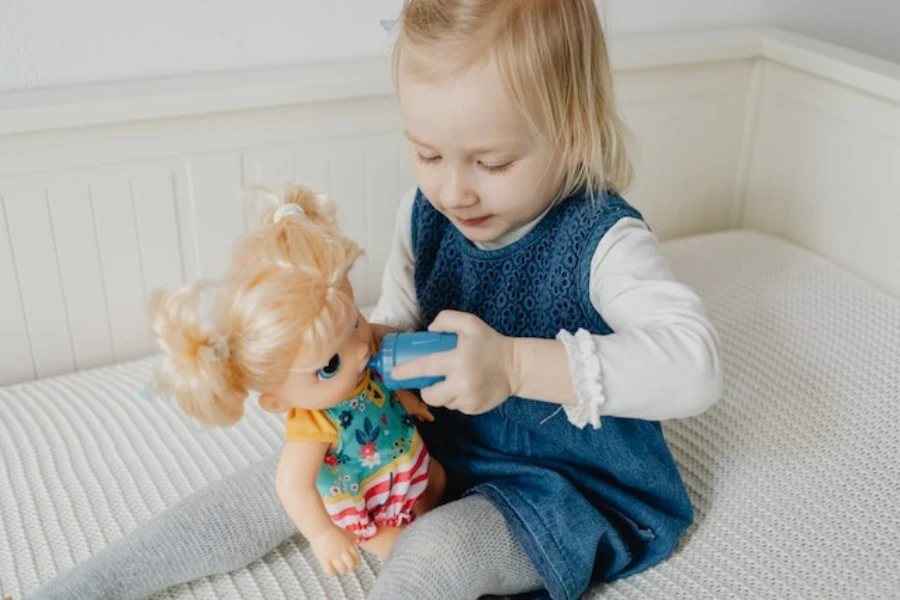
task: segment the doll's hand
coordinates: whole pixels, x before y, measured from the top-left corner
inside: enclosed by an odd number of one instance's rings
[[[500,334],[474,315],[452,311],[442,311],[429,327],[429,331],[454,332],[458,335],[457,347],[451,351],[433,354],[396,367],[391,374],[393,378],[399,380],[422,377],[444,376],[446,380],[421,390],[422,399],[431,406],[442,406],[468,414],[481,414],[491,410],[513,395],[515,370],[514,339]]]
[[[326,574],[330,576],[348,573],[360,565],[360,559],[358,551],[355,545],[356,537],[353,533],[334,525],[309,541],[316,556]]]
[[[420,421],[426,421],[433,422],[435,419],[427,404],[417,399],[413,410],[407,412],[412,416],[415,417]]]
[[[435,421],[434,417],[427,404],[423,402],[413,393],[408,390],[398,390],[394,392],[398,399],[404,407],[407,413],[421,421]]]

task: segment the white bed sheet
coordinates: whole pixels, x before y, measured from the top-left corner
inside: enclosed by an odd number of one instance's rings
[[[900,596],[900,434],[900,302],[821,258],[759,233],[730,232],[668,242],[665,249],[677,274],[701,293],[721,336],[727,397],[701,417],[665,423],[665,430],[694,501],[697,520],[672,558],[653,570],[591,591],[590,597],[652,598],[883,598]],[[246,466],[280,446],[281,421],[254,408],[244,422],[231,430],[197,428],[165,404],[141,401],[139,394],[151,375],[152,362],[145,360],[0,390],[0,591],[19,600],[44,580],[82,560],[195,489]],[[171,589],[162,598],[361,598],[374,580],[379,564],[373,559],[351,576],[334,579],[321,578],[310,550],[298,536],[246,569]]]

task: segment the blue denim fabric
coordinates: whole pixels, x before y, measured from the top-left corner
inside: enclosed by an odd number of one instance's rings
[[[514,396],[487,414],[471,416],[443,409],[435,409],[436,422],[421,425],[422,434],[435,458],[447,468],[450,498],[475,493],[483,494],[498,508],[537,569],[552,599],[578,599],[594,580],[610,581],[647,569],[668,557],[694,516],[685,487],[657,422],[604,417],[600,429],[574,427],[559,406]],[[561,328],[573,332],[580,327],[599,335],[612,332],[589,301],[590,262],[601,238],[620,218],[642,216],[616,194],[593,198],[580,193],[558,204],[524,239],[497,251],[482,251],[473,246],[419,192],[414,205],[412,223],[416,294],[426,324],[442,310],[451,309],[475,314],[504,335],[553,339]]]

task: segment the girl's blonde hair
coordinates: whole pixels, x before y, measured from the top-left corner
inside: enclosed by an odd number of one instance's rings
[[[397,43],[394,50],[394,83],[404,73],[421,79],[447,77],[481,61],[494,60],[510,97],[533,134],[544,143],[560,150],[559,165],[565,178],[558,197],[565,197],[581,187],[596,192],[607,190],[623,192],[630,186],[633,172],[625,147],[627,132],[615,103],[611,70],[605,38],[594,0],[410,0],[402,12]]]
[[[250,390],[267,393],[281,385],[298,356],[310,371],[326,363],[338,343],[355,324],[357,310],[347,283],[348,274],[362,250],[339,232],[335,217],[335,207],[332,201],[300,185],[288,188],[281,199],[262,187],[252,190],[259,206],[259,226],[237,243],[227,275],[220,281],[188,285],[177,290],[155,292],[150,304],[151,333],[165,352],[155,383],[160,392],[175,399],[184,411],[205,424],[232,425],[243,416],[243,404]]]

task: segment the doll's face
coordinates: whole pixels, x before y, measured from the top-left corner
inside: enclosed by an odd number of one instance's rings
[[[279,413],[285,412],[294,407],[309,410],[320,410],[334,406],[349,398],[365,376],[373,347],[374,338],[372,328],[362,315],[358,313],[355,327],[339,345],[337,351],[328,362],[312,372],[298,366],[299,360],[295,362],[283,383],[276,389],[260,397],[261,406],[270,412]]]

